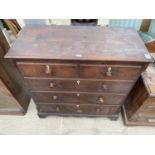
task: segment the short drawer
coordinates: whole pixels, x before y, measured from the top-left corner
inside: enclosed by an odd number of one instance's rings
[[[29,85],[31,90],[36,91],[34,90],[51,91],[71,91],[94,92],[103,92],[120,93],[124,93],[124,94],[128,93],[131,89],[133,85],[133,82],[129,81],[108,81],[103,81],[80,79],[58,79],[38,78],[25,78],[25,79]]]
[[[89,105],[90,104],[86,105],[87,104],[82,105],[66,104],[51,104],[53,105],[45,104],[40,104],[42,105],[37,105],[38,112],[41,113],[60,113],[77,114],[82,114],[99,115],[111,115],[118,114],[120,111],[120,106],[105,106]]]
[[[63,65],[63,63],[59,64],[53,63],[31,63],[17,62],[17,64],[20,70],[25,77],[78,77],[78,68],[76,64],[72,63],[67,63],[69,64],[64,63]]]
[[[32,94],[33,98],[36,103],[65,103],[82,104],[92,104],[107,105],[111,104],[112,105],[121,105],[124,100],[126,96],[127,95],[120,94],[102,93],[90,93],[82,92],[84,93],[78,92],[80,93],[68,92],[32,92]]]
[[[81,64],[80,67],[80,77],[85,78],[94,78],[114,80],[136,80],[140,74],[141,70],[141,66],[133,66],[117,65],[95,65]]]

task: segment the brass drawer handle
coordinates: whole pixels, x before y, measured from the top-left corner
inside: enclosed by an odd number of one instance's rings
[[[83,110],[79,109],[80,105],[78,104],[76,105],[77,109],[76,112],[81,113],[82,111]]]
[[[107,90],[108,86],[106,84],[102,84],[102,89]]]
[[[57,100],[58,98],[58,96],[54,95],[53,98],[53,100]]]
[[[78,104],[75,106],[78,108],[81,106]]]
[[[57,105],[56,110],[58,112],[60,112],[60,109]]]
[[[75,112],[82,113],[83,111],[79,109]]]
[[[104,98],[103,97],[99,97],[99,99],[98,99],[100,103],[104,103]]]
[[[106,75],[110,77],[111,75],[112,77],[112,70],[111,72],[112,68],[110,67],[108,67],[106,74]]]
[[[52,70],[50,66],[48,65],[44,66],[46,67],[45,72],[47,74],[51,74],[52,72]]]
[[[55,87],[55,85],[52,81],[49,85],[50,89],[51,88]]]
[[[77,80],[77,84],[79,85],[80,84],[80,80]]]
[[[80,95],[80,93],[77,93],[77,97],[81,96]]]

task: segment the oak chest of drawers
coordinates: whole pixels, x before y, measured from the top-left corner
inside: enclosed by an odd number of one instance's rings
[[[16,42],[12,47],[6,57],[12,59],[16,62],[18,68],[27,83],[33,99],[34,99],[40,117],[44,117],[48,115],[87,116],[105,116],[113,119],[117,119],[122,105],[124,102],[127,96],[142,72],[152,60],[136,31],[131,29],[99,27],[75,26],[30,26],[23,29]]]

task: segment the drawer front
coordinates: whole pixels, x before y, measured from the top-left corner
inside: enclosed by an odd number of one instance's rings
[[[107,115],[118,114],[120,111],[120,106],[103,106],[89,105],[83,104],[85,105],[77,105],[79,106],[72,104],[66,104],[68,105],[60,104],[44,104],[40,105],[37,105],[37,108],[39,113],[43,112],[44,113],[60,113],[77,114],[82,114],[99,115]]]
[[[140,74],[141,70],[141,66],[133,66],[113,65],[95,65],[81,64],[78,66],[77,64],[73,63],[62,63],[58,64],[54,63],[31,63],[17,62],[17,64],[20,70],[25,77],[56,77],[73,78],[71,77],[91,78],[115,80],[133,80],[137,79]]]
[[[56,64],[48,63],[50,64],[44,63],[27,63],[17,62],[17,64],[20,70],[24,76],[29,77],[78,77],[78,68],[76,64],[71,64],[73,63],[67,64]]]
[[[143,108],[140,110],[138,116],[143,116],[150,117],[148,116],[152,117],[155,117],[155,106],[147,106],[145,109]]]
[[[31,89],[31,90],[50,91],[73,91],[98,92],[103,92],[120,93],[124,93],[124,94],[128,93],[131,89],[133,85],[133,82],[128,81],[124,82],[114,81],[103,81],[89,80],[79,79],[81,80],[76,79],[74,80],[62,79],[56,80],[58,79],[36,79],[30,78],[32,79],[26,78],[25,78]]]
[[[140,74],[141,70],[141,66],[131,66],[115,65],[87,65],[82,64],[80,67],[80,77],[85,78],[97,78],[101,79],[118,80],[136,80]]]
[[[150,124],[155,125],[155,116],[148,116],[144,115],[146,116],[139,116],[136,120],[136,121],[144,123],[144,122],[148,124],[148,125],[152,125]]]
[[[121,105],[124,100],[126,96],[124,95],[113,94],[107,93],[93,94],[95,93],[83,93],[63,92],[64,93],[56,92],[32,92],[33,97],[35,102],[38,103],[66,103],[83,104],[92,104],[107,105],[111,104],[112,105]]]

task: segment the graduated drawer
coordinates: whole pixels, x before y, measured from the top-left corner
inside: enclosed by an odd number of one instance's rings
[[[32,92],[32,94],[33,98],[36,103],[65,103],[82,104],[93,104],[106,105],[112,104],[117,105],[121,105],[124,100],[126,96],[126,95],[121,94],[103,93],[96,93],[76,92],[78,93],[72,92]]]
[[[91,105],[87,104],[79,105],[78,106],[73,104],[39,104],[41,105],[37,105],[38,112],[41,113],[59,113],[63,114],[61,113],[72,114],[81,114],[98,115],[107,115],[118,114],[120,110],[120,106],[109,106],[111,105],[105,106]]]
[[[124,65],[95,65],[81,64],[80,67],[80,76],[84,78],[93,78],[100,79],[117,80],[136,80],[140,74],[141,70],[141,66]]]
[[[152,117],[152,115],[155,119],[155,106],[150,106],[152,105],[148,106],[145,106],[139,110],[138,116],[143,116],[150,117],[148,116]]]
[[[155,115],[150,116],[152,115],[140,115],[142,116],[138,116],[137,121],[138,122],[144,122],[148,124],[148,125],[152,125],[150,124],[155,125]]]
[[[148,124],[149,125],[155,125],[155,106],[153,102],[151,106],[151,103],[147,103],[147,104],[142,105],[142,107],[138,110],[137,115],[138,116],[137,119],[138,122],[144,122]]]
[[[130,91],[133,85],[133,82],[131,81],[108,81],[102,80],[84,79],[59,79],[41,78],[25,78],[25,79],[29,85],[31,90],[36,91],[34,90],[53,91],[77,91],[102,92],[122,93],[126,94],[127,93]]]

